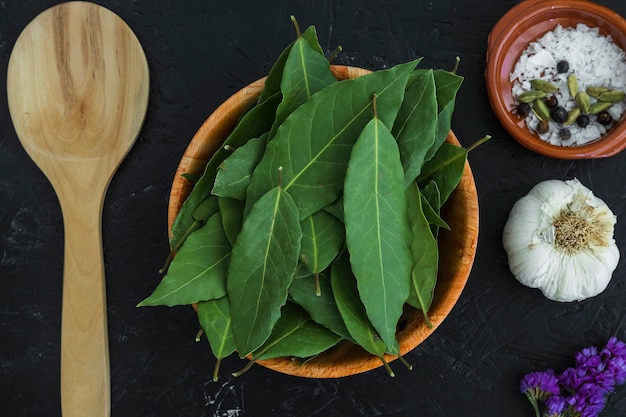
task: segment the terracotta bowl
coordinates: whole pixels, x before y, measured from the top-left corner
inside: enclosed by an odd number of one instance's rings
[[[598,27],[602,35],[610,35],[617,45],[626,51],[626,22],[620,15],[605,7],[587,0],[524,0],[508,11],[494,27],[489,36],[487,53],[486,82],[489,99],[494,112],[504,127],[513,138],[526,147],[536,152],[554,158],[567,159],[600,158],[614,155],[626,148],[626,124],[623,119],[619,121],[600,139],[584,145],[573,147],[565,147],[549,144],[527,130],[524,120],[511,112],[516,103],[512,96],[509,76],[519,58],[530,42],[537,40],[545,33],[552,30],[559,24],[565,27],[573,27],[582,22],[590,27]]]
[[[475,255],[478,235],[478,201],[476,187],[470,167],[467,162],[464,173],[459,185],[443,208],[442,215],[451,228],[451,232],[441,231],[439,241],[441,263],[435,294],[429,316],[433,325],[431,329],[426,326],[421,312],[407,307],[400,323],[398,337],[402,355],[409,352],[432,334],[450,312],[460,296],[469,276]],[[196,133],[183,156],[178,167],[171,191],[168,212],[168,230],[170,231],[175,218],[192,187],[191,183],[181,175],[185,173],[201,174],[208,160],[230,132],[239,116],[248,105],[257,98],[263,87],[264,78],[243,88],[228,99],[211,114]],[[257,363],[276,371],[296,376],[318,378],[328,378],[341,377],[361,373],[381,366],[380,359],[371,355],[352,343],[344,342],[327,351],[302,365],[286,357],[261,361]],[[358,77],[369,72],[363,69],[343,66],[332,66],[333,72],[338,80]],[[459,145],[456,137],[450,132],[448,142]],[[386,361],[393,361],[396,357],[388,356]]]

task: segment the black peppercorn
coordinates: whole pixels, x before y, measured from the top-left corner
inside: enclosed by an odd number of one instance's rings
[[[526,116],[530,113],[531,109],[531,106],[527,103],[521,103],[517,105],[516,109],[516,113],[520,116]]]
[[[559,136],[562,140],[566,140],[571,138],[571,133],[569,129],[567,128],[563,128],[559,130]]]
[[[598,113],[597,118],[598,123],[599,123],[605,126],[610,124],[613,120],[613,119],[609,112],[607,111],[600,111],[602,112]]]
[[[584,114],[581,114],[576,120],[577,125],[583,128],[587,127],[589,125],[590,121],[590,119],[588,115]]]
[[[549,122],[544,120],[541,120],[537,123],[536,130],[539,134],[547,133],[549,130]]]
[[[549,108],[553,108],[559,105],[558,100],[555,96],[552,96],[545,98],[545,100],[544,100],[546,104]]]
[[[569,71],[569,62],[565,60],[562,60],[557,63],[557,72],[560,73],[565,73]]]
[[[557,123],[562,123],[566,121],[568,116],[568,112],[563,107],[559,106],[557,106],[550,111],[550,115],[553,121]]]

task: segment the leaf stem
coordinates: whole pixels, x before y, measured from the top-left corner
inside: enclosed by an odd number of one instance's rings
[[[427,311],[423,311],[423,315],[424,317],[425,323],[429,329],[432,329],[433,327],[432,322],[431,322],[429,317]]]
[[[453,68],[451,72],[454,74],[456,74],[457,73],[460,62],[460,57],[456,56],[455,58],[455,62]]]
[[[294,26],[297,35],[297,39],[298,38],[302,37],[299,25],[296,19],[292,14],[290,17],[290,18]]]
[[[201,338],[201,337],[204,333],[204,330],[201,328],[197,333],[195,337],[195,342],[200,342]]]
[[[382,362],[384,367],[390,376],[391,377],[395,377],[395,374],[384,357],[384,355],[379,356]]]
[[[405,360],[403,356],[402,355],[398,355],[398,358],[401,363],[409,370],[413,370],[413,366]]]
[[[337,57],[340,52],[342,52],[342,48],[341,46],[337,46],[330,55],[328,60],[331,64],[336,57]]]
[[[485,136],[478,140],[468,147],[466,148],[467,152],[469,152],[477,147],[482,144],[486,142],[491,139],[491,135],[485,135]]]
[[[377,104],[376,102],[377,98],[377,94],[375,92],[372,96],[372,102],[374,118],[378,118],[377,108]]]
[[[219,377],[219,372],[222,359],[223,358],[216,358],[216,362],[213,373],[213,381],[216,382],[218,381]]]
[[[321,296],[321,288],[319,276],[319,273],[315,273],[314,276],[315,280],[316,292],[316,296]]]
[[[240,376],[249,370],[255,363],[255,361],[249,361],[247,365],[245,367],[238,371],[231,374],[233,377],[237,377]]]

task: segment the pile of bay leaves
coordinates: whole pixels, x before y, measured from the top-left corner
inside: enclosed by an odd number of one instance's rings
[[[383,354],[400,355],[396,332],[405,303],[422,310],[429,326],[428,313],[436,283],[439,258],[437,240],[439,227],[449,227],[439,215],[440,208],[459,183],[465,164],[467,149],[446,143],[456,95],[463,79],[451,71],[416,68],[419,59],[349,80],[337,81],[317,39],[315,28],[311,26],[286,48],[271,69],[258,100],[244,113],[222,147],[215,153],[181,209],[173,227],[171,265],[155,290],[140,306],[197,304],[198,319],[217,360],[215,379],[221,359],[235,352],[254,361],[287,356],[307,360],[340,343],[354,343],[381,359],[391,375]]]

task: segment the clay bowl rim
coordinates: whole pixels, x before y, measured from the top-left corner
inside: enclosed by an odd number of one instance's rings
[[[429,315],[433,326],[429,329],[424,322],[421,312],[407,307],[400,321],[404,326],[398,333],[401,355],[411,351],[435,331],[456,304],[467,282],[476,253],[478,237],[478,199],[476,187],[469,163],[466,162],[464,173],[459,185],[442,209],[442,214],[453,230],[465,232],[460,236],[442,229],[439,239],[440,252],[449,255],[440,265],[439,281],[435,290],[435,295]],[[191,190],[193,184],[181,174],[188,173],[201,174],[210,156],[221,144],[234,125],[238,117],[258,96],[266,80],[262,78],[239,90],[219,106],[204,122],[193,137],[180,161],[173,181],[168,208],[168,230],[171,234],[173,222],[184,200]],[[302,364],[287,357],[258,361],[260,365],[281,373],[299,377],[318,378],[335,378],[359,374],[382,366],[380,359],[349,342],[343,342],[315,358]],[[338,80],[358,77],[371,71],[355,67],[332,65],[331,69]],[[454,133],[450,132],[446,141],[460,146]],[[385,354],[386,361],[391,362],[398,357]],[[464,216],[450,217],[454,212],[463,211]]]
[[[567,28],[579,23],[585,23],[591,27],[599,27],[601,33],[605,35],[609,34],[617,45],[626,51],[626,21],[620,15],[608,8],[588,0],[524,0],[509,10],[496,24],[489,35],[487,53],[487,64],[485,73],[487,92],[492,109],[507,132],[522,145],[540,154],[557,159],[584,159],[610,157],[626,149],[626,129],[625,116],[606,134],[594,142],[574,147],[563,147],[549,144],[528,131],[523,120],[511,112],[514,106],[509,75],[522,52],[528,44],[560,24]]]

